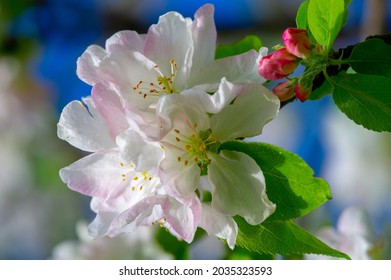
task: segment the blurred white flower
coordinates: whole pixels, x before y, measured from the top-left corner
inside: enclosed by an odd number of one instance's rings
[[[391,138],[389,134],[373,132],[355,124],[344,115],[335,109],[330,111],[326,119],[325,133],[324,133],[327,157],[324,168],[323,177],[329,182],[333,196],[333,200],[329,203],[342,208],[352,205],[359,205],[366,209],[371,217],[379,217],[383,215],[391,214],[391,208],[389,202],[391,198],[391,174],[390,170],[391,162],[391,157],[390,148]]]
[[[61,260],[98,260],[109,259],[113,260],[124,259],[136,259],[140,260],[147,259],[172,259],[172,256],[163,250],[155,240],[154,235],[156,231],[156,228],[146,227],[140,228],[136,231],[116,238],[103,237],[99,239],[92,240],[88,235],[87,222],[82,221],[77,223],[76,230],[79,240],[69,241],[64,241],[54,247],[51,258]]]
[[[45,89],[35,83],[26,75],[25,70],[21,62],[14,58],[1,57],[0,62],[0,201],[0,259],[39,259],[47,257],[48,252],[52,243],[66,235],[66,223],[73,219],[72,215],[80,211],[77,199],[69,201],[69,193],[57,192],[60,181],[57,173],[56,164],[62,165],[62,161],[70,155],[61,146],[53,130],[55,122],[55,116],[49,104]],[[51,210],[57,208],[66,207],[70,207],[60,217]]]
[[[352,260],[366,260],[371,259],[369,252],[373,244],[374,237],[373,234],[371,224],[366,212],[358,207],[349,207],[342,212],[339,218],[335,229],[332,227],[325,227],[315,234],[318,238],[333,248],[349,255]],[[306,259],[334,259],[336,258],[320,255],[306,255]]]

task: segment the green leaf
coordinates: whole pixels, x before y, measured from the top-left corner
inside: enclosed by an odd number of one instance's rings
[[[326,80],[324,80],[322,84],[320,86],[313,90],[308,99],[311,100],[318,100],[325,96],[330,94],[333,92],[333,88],[331,84]]]
[[[237,222],[239,230],[236,244],[249,250],[264,254],[296,255],[297,254],[321,254],[341,258],[350,259],[349,256],[330,247],[306,231],[295,224],[291,221],[282,221],[264,222],[260,225],[254,226],[249,225],[243,218],[238,217],[234,219]]]
[[[261,254],[257,252],[248,250],[244,248],[239,246],[234,246],[236,247],[232,250],[229,249],[226,254],[225,259],[232,260],[273,260],[274,258],[274,254]]]
[[[313,171],[300,157],[281,148],[269,144],[261,143],[253,143],[238,141],[230,141],[221,145],[220,148],[242,152],[248,155],[254,159],[260,167],[265,177],[268,198],[277,205],[276,211],[267,220],[288,220],[302,216],[312,211],[331,198],[330,190],[326,181],[322,179],[313,177]]]
[[[248,51],[253,49],[257,51],[262,47],[262,42],[260,38],[254,35],[248,35],[243,39],[239,41],[229,45],[221,45],[217,46],[215,54],[215,59],[219,59],[222,58],[236,55],[247,52]]]
[[[310,30],[312,34],[319,44],[325,47],[326,51],[330,50],[342,26],[345,10],[345,0],[310,0],[308,7],[308,23]]]
[[[357,73],[373,75],[378,75],[385,76],[391,78],[391,45],[386,44],[383,40],[374,38],[368,40],[356,45],[353,49],[350,57],[346,60]]]
[[[300,6],[297,12],[296,19],[296,24],[297,28],[303,29],[307,29],[308,25],[307,11],[308,11],[309,0],[305,0]]]
[[[391,79],[381,76],[358,74],[350,74],[343,73],[329,78],[333,85],[333,99],[338,108],[356,123],[363,126],[368,129],[376,131],[391,131]]]

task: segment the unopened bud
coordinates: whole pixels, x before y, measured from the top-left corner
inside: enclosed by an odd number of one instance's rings
[[[297,82],[296,78],[292,80],[290,80],[277,84],[277,86],[273,88],[272,92],[278,97],[281,102],[288,100],[295,96],[295,86]]]
[[[312,91],[312,83],[308,84],[301,81],[300,81],[296,84],[295,88],[295,92],[296,98],[297,98],[302,102],[306,101]]]
[[[295,56],[288,52],[286,48],[282,48],[266,56],[262,57],[259,63],[258,67],[258,71],[261,76],[268,80],[278,80],[286,77],[291,74],[295,70],[298,65],[298,61]]]
[[[304,29],[292,28],[288,28],[283,32],[282,37],[282,39],[284,43],[285,46],[290,53],[298,57],[303,58],[309,57],[311,54],[311,44],[308,36],[307,35],[307,31]]]

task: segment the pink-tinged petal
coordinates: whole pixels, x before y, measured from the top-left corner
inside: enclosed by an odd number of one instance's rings
[[[235,83],[262,83],[266,80],[258,75],[258,66],[257,62],[262,54],[254,50],[252,50],[245,53],[238,55],[224,58],[216,60],[207,65],[194,74],[193,75],[188,83],[188,87],[203,84],[210,84],[210,90],[216,89],[223,76],[229,81]],[[215,84],[215,88],[211,87]]]
[[[134,31],[127,30],[121,31],[120,31],[116,33],[108,39],[106,41],[105,47],[107,51],[111,53],[115,51],[116,49],[117,48],[122,47],[138,52],[143,53],[145,46],[145,36],[146,35],[142,34],[141,35]]]
[[[115,212],[120,213],[135,205],[145,198],[156,195],[159,191],[159,194],[167,194],[162,189],[159,178],[154,173],[150,172],[141,173],[139,172],[130,172],[125,174],[126,178],[125,182],[120,186],[113,190],[110,194],[103,198],[95,196],[91,200],[90,206],[92,211],[96,213],[105,212]]]
[[[161,186],[159,179],[153,171],[139,172],[135,171],[132,165],[122,162],[117,151],[112,153],[100,154],[96,153],[83,158],[69,166],[60,170],[60,177],[68,186],[71,189],[93,197],[91,201],[91,209],[95,212],[99,212],[103,211],[108,212],[116,211],[122,212],[146,197],[153,195]]]
[[[110,86],[112,84],[104,84],[98,83],[93,87],[92,92],[92,99],[98,110],[103,117],[106,123],[112,137],[113,139],[118,135],[126,130],[129,126],[126,119],[125,110],[122,104],[119,96],[116,90]]]
[[[183,196],[187,197],[193,195],[199,184],[200,176],[200,168],[193,160],[189,160],[183,157],[183,152],[177,151],[171,149],[168,151],[166,151],[166,155],[165,159],[161,163],[159,169],[159,176],[162,184],[166,190],[168,194],[175,196]]]
[[[90,46],[77,61],[77,73],[80,79],[92,85],[99,83],[111,82],[125,89],[129,92],[142,80],[147,82],[156,81],[158,74],[154,69],[156,64],[139,52],[124,48],[116,48],[115,52],[109,53],[97,46]]]
[[[226,239],[228,246],[232,249],[234,249],[236,243],[236,239],[238,232],[238,227],[236,223],[231,216],[225,215],[219,212],[208,204],[202,203],[202,213],[199,225],[202,228],[209,234],[207,235],[215,236],[219,238]]]
[[[117,137],[116,141],[121,153],[121,157],[127,162],[132,162],[135,166],[136,170],[143,172],[147,170],[157,170],[158,167],[163,156],[163,150],[160,145],[156,142],[149,142],[138,133],[130,128],[129,130]]]
[[[206,4],[197,10],[194,16],[194,20],[192,26],[192,33],[194,45],[194,52],[192,62],[192,72],[195,70],[204,69],[205,66],[214,60],[215,51],[217,34],[215,25],[214,20],[214,6],[210,4]]]
[[[102,66],[106,74],[108,80],[126,89],[127,88],[129,92],[141,81],[149,83],[150,82],[156,82],[157,78],[160,75],[154,70],[156,65],[156,64],[141,53],[134,51],[126,49],[121,48],[110,54],[109,58],[103,61]]]
[[[128,104],[126,107],[126,112],[127,120],[131,127],[135,129],[135,131],[141,135],[145,138],[150,141],[156,141],[162,139],[162,132],[161,125],[156,115],[156,110],[149,108],[143,110],[135,107]]]
[[[167,228],[169,231],[174,233],[182,239],[189,243],[193,240],[195,232],[196,231],[201,217],[202,209],[201,203],[195,193],[192,197],[184,198],[176,198],[167,196],[166,200],[162,207],[164,215],[167,220],[168,224]]]
[[[254,84],[250,84],[245,86],[233,87],[233,90],[238,89],[240,90],[237,97],[234,102],[225,108],[220,112],[212,116],[210,121],[213,134],[220,142],[223,142],[236,139],[240,137],[252,137],[260,134],[264,125],[276,116],[278,112],[280,104],[279,99],[271,92],[262,85]]]
[[[157,24],[150,26],[146,37],[145,50],[144,52],[145,56],[154,61],[165,76],[170,77],[171,69],[170,59],[175,62],[177,70],[175,77],[175,84],[183,85],[187,73],[189,73],[192,66],[192,60],[194,48],[191,30],[191,19],[184,19],[183,16],[175,12],[170,12],[158,18],[159,20]]]
[[[125,187],[125,185],[129,183],[129,180],[123,182],[123,171],[121,167],[121,161],[118,153],[95,153],[87,156],[60,170],[60,176],[63,182],[67,184],[70,189],[89,196],[104,198],[108,197],[112,192]]]
[[[211,163],[208,167],[208,176],[212,186],[212,207],[218,211],[227,215],[232,216],[239,215],[245,218],[248,223],[254,225],[261,223],[274,212],[276,207],[268,198],[266,194],[265,181],[262,171],[254,160],[246,154],[238,152],[224,150],[217,154],[208,154],[211,159]]]
[[[82,55],[77,61],[77,75],[80,79],[88,84],[93,85],[101,81],[103,75],[100,66],[103,60],[107,57],[107,53],[104,49],[99,46],[95,45],[90,45]]]
[[[97,111],[90,99],[84,99],[88,106],[88,110],[80,101],[72,101],[64,108],[61,114],[59,122],[57,125],[57,134],[59,138],[68,142],[72,145],[80,149],[88,152],[92,152],[109,149],[115,146],[115,143],[110,134],[105,122],[102,117]]]
[[[103,211],[98,213],[94,219],[88,226],[88,235],[93,239],[102,237],[107,235],[111,222],[118,216],[118,212],[103,212]]]
[[[182,239],[190,243],[193,239],[200,217],[200,202],[182,203],[172,197],[161,195],[157,195],[146,198],[127,210],[121,213],[113,219],[114,214],[106,213],[98,213],[97,217],[90,226],[89,231],[95,238],[106,234],[112,237],[128,232],[132,232],[140,226],[149,226],[161,222],[168,230]]]

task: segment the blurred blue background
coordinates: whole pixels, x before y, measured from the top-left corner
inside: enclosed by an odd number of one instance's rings
[[[81,157],[81,153],[56,137],[56,124],[62,109],[68,102],[89,95],[91,88],[76,77],[76,60],[90,44],[104,45],[105,40],[117,31],[128,29],[145,33],[150,25],[157,22],[159,15],[174,10],[190,18],[203,3],[214,3],[219,43],[231,43],[249,34],[257,34],[269,48],[281,42],[281,35],[284,29],[295,25],[296,12],[302,0],[233,0],[229,1],[129,0],[104,1],[100,0],[1,0],[0,5],[0,259],[44,259],[53,257],[53,248],[65,241],[81,239],[74,228],[80,219],[91,219],[89,199],[67,189],[58,176],[58,170]],[[298,223],[313,232],[328,223],[334,226],[342,210],[351,205],[359,205],[367,212],[372,222],[374,234],[381,240],[382,247],[387,247],[386,237],[391,219],[391,206],[388,202],[391,198],[391,138],[389,133],[380,134],[368,131],[354,124],[336,110],[329,97],[318,102],[294,103],[283,108],[279,116],[265,128],[263,135],[256,139],[278,145],[298,154],[314,169],[316,175],[325,177],[330,184],[334,199]],[[353,0],[349,8],[348,21],[334,47],[339,48],[358,42],[368,35],[391,32],[391,1]],[[193,255],[197,258],[224,257],[223,253],[217,256],[207,254]],[[382,16],[371,7],[375,2],[381,5]],[[91,253],[88,258],[105,257],[104,253],[98,256]],[[133,256],[118,254],[118,258],[129,258]]]

